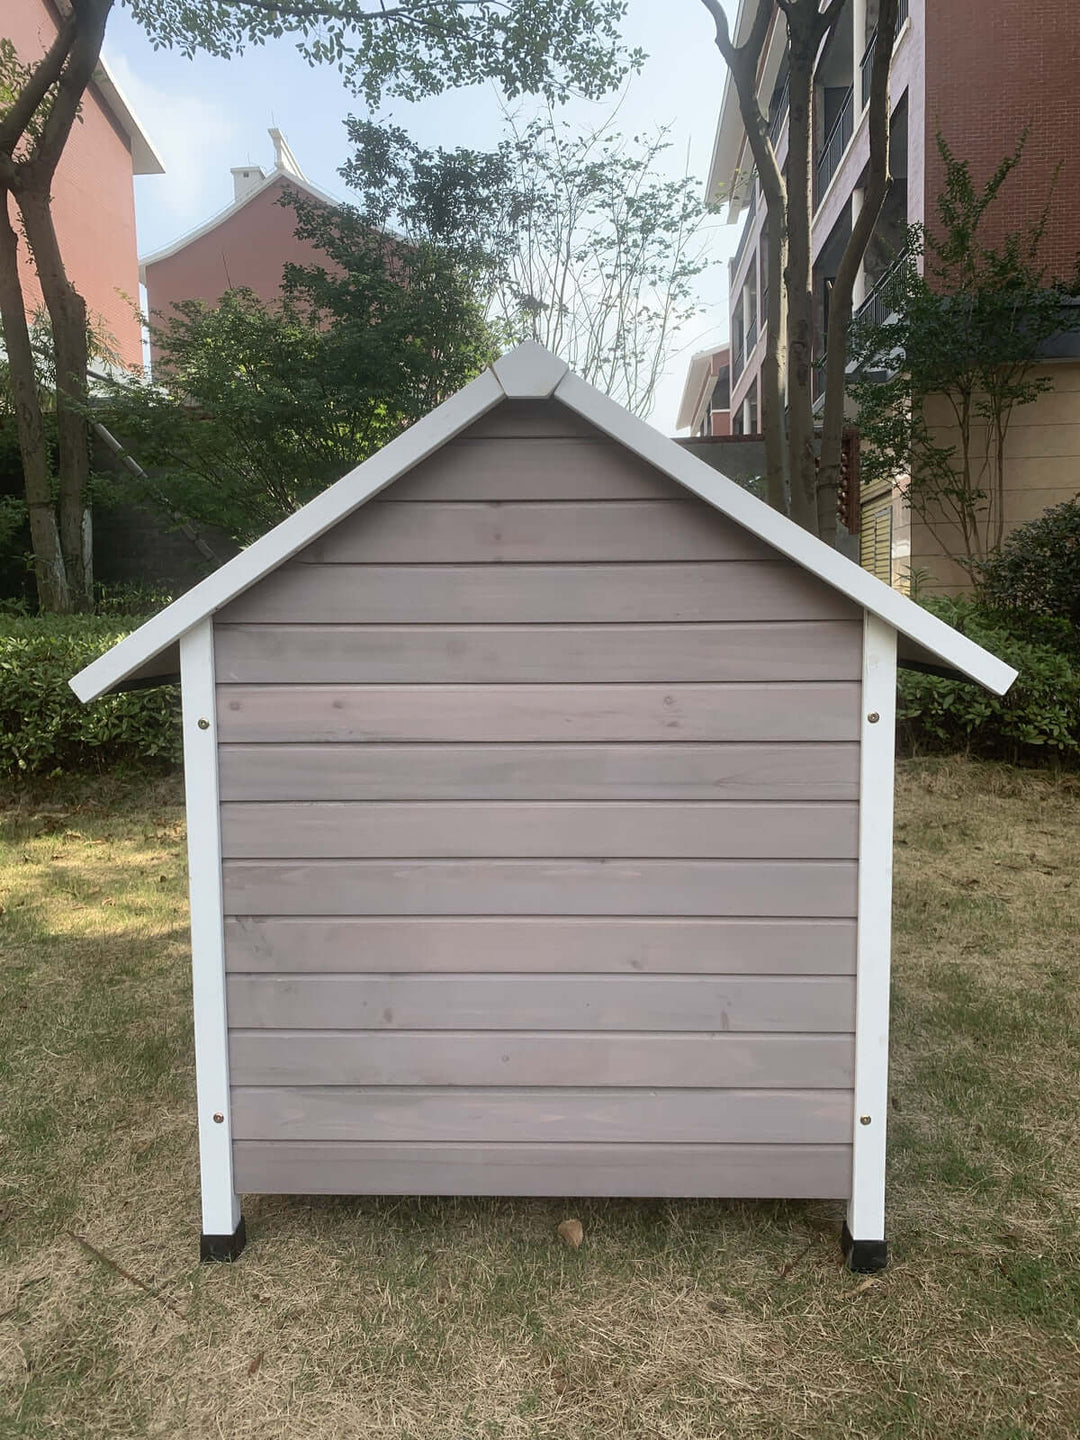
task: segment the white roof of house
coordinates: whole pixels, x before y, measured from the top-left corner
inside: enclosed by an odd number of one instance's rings
[[[127,99],[104,59],[100,57],[92,77],[92,82],[129,141],[134,175],[166,173],[164,163],[133,111]],[[63,16],[67,16],[71,9],[70,0],[56,0],[57,6]]]
[[[93,77],[94,84],[122,130],[127,137],[130,145],[133,173],[137,175],[160,174],[165,173],[164,163],[136,116],[106,62],[102,58],[96,67]]]
[[[770,507],[572,373],[564,362],[534,342],[527,342],[509,353],[395,440],[308,503],[75,676],[69,684],[84,703],[130,683],[144,683],[176,674],[179,638],[281,565],[505,399],[557,399],[660,471],[897,630],[904,658],[955,671],[999,694],[1008,689],[1017,673],[1009,666]]]

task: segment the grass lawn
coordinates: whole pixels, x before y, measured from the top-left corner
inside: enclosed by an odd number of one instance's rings
[[[1080,782],[954,761],[903,766],[898,804],[890,1270],[867,1280],[841,1268],[836,1204],[247,1199],[250,1244],[238,1266],[198,1266],[197,1173],[180,792],[176,781],[96,782],[35,790],[1,813],[0,871],[0,1436],[117,1440],[127,1436],[324,1437],[430,1440],[775,1437],[1013,1440],[1080,1436],[1080,909]],[[554,1233],[569,1214],[584,1223],[585,1244],[571,1252]]]

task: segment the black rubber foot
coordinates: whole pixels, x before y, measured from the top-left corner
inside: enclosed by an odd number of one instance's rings
[[[222,1261],[235,1261],[244,1249],[246,1242],[246,1228],[242,1215],[234,1233],[221,1235],[202,1234],[200,1238],[200,1258],[201,1262]]]
[[[885,1269],[888,1263],[888,1248],[886,1240],[854,1240],[845,1221],[841,1234],[841,1246],[848,1269],[853,1272],[863,1274],[875,1273]]]

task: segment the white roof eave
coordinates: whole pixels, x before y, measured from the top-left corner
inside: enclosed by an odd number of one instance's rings
[[[505,398],[555,398],[678,483],[891,626],[936,660],[1001,695],[1016,677],[1016,671],[777,512],[571,372],[563,361],[532,341],[512,351],[420,421],[72,678],[71,688],[86,703],[114,689],[148,665],[197,624],[216,612],[423,460]]]

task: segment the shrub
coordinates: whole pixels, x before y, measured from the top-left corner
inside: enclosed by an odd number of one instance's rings
[[[1000,548],[981,566],[980,591],[986,603],[993,607],[1080,627],[1080,499],[1076,498],[1049,508],[1038,517],[1013,531]]]
[[[182,752],[178,686],[168,686],[106,697],[85,707],[69,688],[68,679],[137,627],[139,619],[94,616],[0,617],[0,774],[10,776],[19,773],[47,774],[124,765],[149,765],[159,769],[179,763]]]
[[[167,607],[175,597],[171,591],[151,584],[130,581],[107,584],[95,583],[95,611],[98,616],[121,617],[134,617],[137,621],[141,621]]]
[[[899,672],[898,731],[900,749],[909,753],[932,751],[963,752],[1017,763],[1080,762],[1080,662],[1054,645],[1033,641],[1027,616],[988,609],[970,599],[935,599],[923,603],[928,609],[1015,668],[1020,674],[1008,693],[1000,698],[973,684],[906,670]]]

